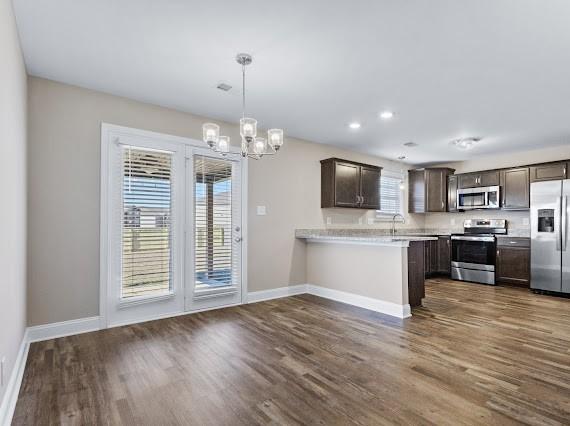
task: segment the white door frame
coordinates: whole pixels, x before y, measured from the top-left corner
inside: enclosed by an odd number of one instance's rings
[[[180,144],[182,148],[189,146],[199,148],[204,148],[204,143],[198,140],[116,125],[102,122],[101,127],[100,212],[100,251],[99,308],[100,328],[106,328],[126,324],[128,323],[114,324],[109,324],[108,305],[108,289],[112,279],[109,265],[112,234],[110,223],[111,214],[110,210],[109,195],[111,186],[110,177],[111,152],[110,147],[112,143],[117,143],[121,136]],[[241,288],[241,303],[247,303],[247,258],[248,236],[247,232],[248,212],[248,159],[241,159],[241,192],[242,203],[241,207],[242,229]],[[167,317],[189,314],[198,311],[183,311],[141,320],[145,321]],[[183,265],[182,278],[184,290],[187,277]],[[231,146],[230,152],[239,156],[239,150]]]

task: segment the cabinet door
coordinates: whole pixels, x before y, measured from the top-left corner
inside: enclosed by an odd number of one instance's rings
[[[430,276],[431,276],[432,272],[431,267],[431,248],[430,241],[424,241],[424,268],[425,276],[426,278]]]
[[[451,274],[451,238],[447,236],[439,237],[437,242],[438,244],[438,271],[443,274]]]
[[[492,171],[487,171],[479,173],[478,186],[496,186],[500,184],[500,172],[497,170],[490,170]]]
[[[530,182],[544,181],[553,180],[566,179],[567,175],[567,162],[562,162],[558,163],[538,165],[530,167]]]
[[[501,171],[502,209],[528,209],[530,197],[529,168],[515,168]]]
[[[408,170],[408,213],[425,213],[425,174],[423,170]]]
[[[499,246],[497,249],[497,260],[496,281],[500,282],[513,284],[528,287],[530,280],[530,249],[526,247],[503,247]]]
[[[340,207],[359,207],[360,182],[360,166],[354,164],[339,162],[335,162],[335,206]]]
[[[430,270],[432,274],[437,273],[439,270],[439,253],[438,240],[431,240],[433,241],[429,241],[430,245]]]
[[[447,210],[450,212],[458,212],[457,205],[457,200],[458,178],[455,174],[448,177],[448,187]]]
[[[434,169],[436,170],[426,170],[426,212],[446,212],[447,190],[447,173],[443,170]]]
[[[463,174],[459,175],[458,187],[461,189],[468,188],[476,187],[480,185],[478,184],[479,178],[479,174],[474,173],[471,173],[467,174]]]
[[[369,209],[380,209],[380,189],[381,169],[371,167],[361,166],[361,180],[360,187],[361,203],[359,207]]]

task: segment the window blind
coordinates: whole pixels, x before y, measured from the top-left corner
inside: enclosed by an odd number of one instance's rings
[[[121,297],[126,298],[171,292],[172,288],[171,218],[171,187],[172,153],[129,147],[123,147],[122,160],[123,177],[122,200],[123,217],[122,230],[122,258]]]
[[[232,163],[226,160],[197,155],[194,160],[195,238],[195,285],[197,289],[213,289],[232,285],[232,258],[233,252],[232,227]]]
[[[403,177],[395,174],[385,174],[383,173],[381,177],[380,195],[381,207],[378,213],[385,214],[392,214],[402,213],[402,193],[400,186]]]

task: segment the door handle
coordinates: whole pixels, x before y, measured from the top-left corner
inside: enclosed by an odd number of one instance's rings
[[[563,197],[558,197],[557,201],[557,205],[558,207],[555,211],[555,221],[556,243],[556,250],[561,252],[562,248],[562,228],[561,230],[562,225],[561,221],[563,217],[565,223],[565,211],[564,214],[558,212],[559,208],[561,211]],[[558,229],[556,229],[556,215],[557,217],[558,215],[559,219]]]
[[[563,196],[562,198],[561,219],[561,249],[562,251],[566,251],[567,245],[567,196]]]

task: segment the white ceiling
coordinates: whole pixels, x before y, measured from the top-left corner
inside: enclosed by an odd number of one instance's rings
[[[240,67],[233,61],[236,53],[244,50],[254,55],[254,62],[248,69],[248,109],[264,128],[282,127],[288,135],[388,157],[407,155],[409,163],[443,162],[490,154],[563,144],[570,142],[570,2],[566,0],[310,0],[175,1],[131,0],[13,0],[28,71],[34,75],[229,121],[236,122],[240,115]],[[470,135],[484,138],[472,151],[463,152],[449,146],[449,140]],[[388,123],[379,119],[378,113],[388,108],[398,115]],[[235,86],[228,94],[214,88],[222,81]],[[350,130],[346,125],[355,119],[363,123],[358,131]],[[419,144],[418,148],[406,148],[401,145],[411,140]]]

